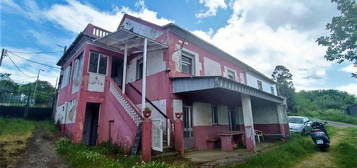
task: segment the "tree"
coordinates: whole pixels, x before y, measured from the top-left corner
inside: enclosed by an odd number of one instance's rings
[[[49,101],[54,95],[55,93],[55,89],[49,82],[45,81],[38,81],[35,98],[34,98],[36,106],[37,105],[46,105]],[[30,96],[33,97],[33,91],[36,84],[36,82],[32,82],[20,86],[19,91],[20,92],[27,96],[29,96],[29,94],[31,94]]]
[[[330,0],[337,4],[337,9],[341,12],[341,16],[333,17],[331,23],[326,24],[326,29],[330,32],[330,36],[324,36],[320,37],[316,40],[318,43],[320,45],[328,47],[326,52],[325,57],[328,61],[337,61],[337,63],[341,63],[344,61],[349,61],[357,65],[357,8],[357,4],[356,0]],[[352,76],[357,78],[357,72],[352,74]]]
[[[296,103],[295,102],[295,89],[293,85],[292,76],[293,76],[287,68],[282,65],[277,65],[274,70],[272,75],[273,79],[277,82],[278,89],[278,93],[280,96],[284,96],[287,100],[287,104],[289,112],[290,111],[295,111],[295,109],[294,107]]]
[[[5,73],[0,73],[0,94],[9,93],[14,93],[16,92],[18,88],[18,84],[14,82],[14,81],[10,79],[11,74]]]

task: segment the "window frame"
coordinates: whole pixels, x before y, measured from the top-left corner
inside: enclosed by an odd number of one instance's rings
[[[271,94],[273,94],[274,96],[275,92],[274,86],[271,86]]]
[[[257,86],[259,90],[263,90],[263,85],[261,80],[257,80]]]
[[[105,55],[95,51],[90,51],[89,54],[89,58],[87,72],[90,73],[101,75],[107,76],[106,75],[108,74],[109,56]],[[90,71],[90,67],[91,55],[92,53],[96,53],[98,54],[98,58],[97,63],[96,72],[92,72]],[[106,67],[105,74],[99,73],[100,64],[101,56],[106,57]]]
[[[236,72],[230,69],[227,69],[227,78],[235,81],[236,79]],[[230,75],[228,74],[232,73],[233,77],[232,75],[233,79],[229,77]]]
[[[180,69],[182,73],[189,74],[193,76],[196,74],[195,67],[196,66],[195,63],[195,54],[191,53],[187,51],[181,51],[180,60]],[[184,62],[182,58],[185,57],[191,59],[191,71],[190,73],[184,72],[182,66],[184,65],[183,62]]]
[[[211,121],[212,125],[219,125],[219,120],[218,109],[218,105],[212,104],[211,107],[211,117],[212,115]]]
[[[136,62],[136,80],[140,80],[144,77],[142,76],[143,74],[143,57],[141,57],[137,59]],[[141,68],[141,73],[140,71]],[[140,65],[141,63],[141,67]]]

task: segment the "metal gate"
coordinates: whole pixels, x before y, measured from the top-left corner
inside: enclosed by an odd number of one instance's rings
[[[156,151],[163,152],[163,125],[161,120],[152,120],[152,149]]]

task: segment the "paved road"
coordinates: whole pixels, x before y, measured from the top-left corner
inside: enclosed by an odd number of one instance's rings
[[[323,120],[324,121],[328,122],[329,125],[341,127],[357,127],[357,125],[345,123],[333,121]]]

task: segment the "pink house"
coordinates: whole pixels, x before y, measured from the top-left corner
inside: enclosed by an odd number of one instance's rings
[[[174,24],[159,26],[129,15],[124,15],[118,28],[115,32],[110,32],[90,24],[77,37],[61,58],[57,64],[62,67],[55,120],[62,125],[64,133],[69,136],[73,142],[82,142],[91,145],[106,141],[117,144],[128,150],[132,149],[139,141],[141,134],[142,112],[144,107],[149,107],[152,111],[152,149],[162,151],[165,146],[172,146],[178,134],[182,134],[185,149],[195,149],[200,150],[219,147],[228,151],[231,147],[225,145],[240,141],[253,151],[255,147],[255,130],[261,130],[265,136],[285,136],[289,134],[286,109],[284,98],[277,95],[276,83],[253,68],[180,27]],[[182,132],[174,131],[174,120],[183,120]],[[174,114],[184,114],[178,119]],[[241,138],[234,138],[239,134]]]

